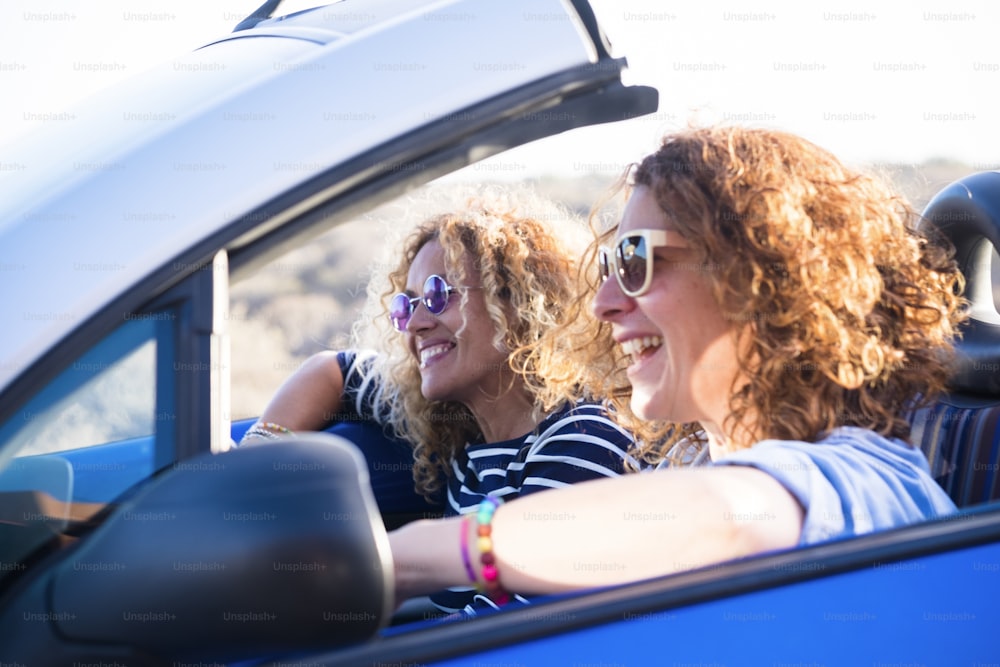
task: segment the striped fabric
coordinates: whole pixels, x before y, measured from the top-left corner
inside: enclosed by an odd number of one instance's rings
[[[474,511],[486,495],[508,499],[551,488],[559,488],[585,480],[616,476],[622,473],[632,440],[628,433],[610,421],[600,405],[581,403],[574,406],[565,406],[542,421],[533,433],[507,442],[470,444],[459,458],[452,461],[452,473],[448,481],[448,513],[455,515]]]
[[[931,474],[960,508],[1000,499],[1000,484],[997,480],[1000,469],[1000,402],[950,397],[941,400],[933,406],[916,412],[910,419],[912,425],[911,440],[923,450],[929,461]]]
[[[582,402],[575,405],[567,405],[545,418],[533,432],[519,438],[502,442],[470,444],[460,456],[452,461],[452,474],[448,477],[446,514],[452,515],[473,513],[485,496],[511,499],[552,488],[559,488],[582,481],[617,476],[624,471],[629,449],[633,442],[631,436],[608,419],[606,412],[598,405]],[[488,608],[487,601],[467,587],[458,587],[430,595],[432,602],[440,609],[450,613],[462,610],[469,616]],[[538,516],[538,520],[560,520],[560,516]],[[527,599],[519,598],[520,602],[527,603]]]

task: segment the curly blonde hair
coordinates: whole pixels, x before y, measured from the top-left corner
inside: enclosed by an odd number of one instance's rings
[[[730,413],[724,428],[737,448],[767,438],[815,441],[837,426],[856,426],[908,441],[907,412],[931,401],[945,386],[959,325],[965,318],[964,281],[953,260],[950,244],[916,230],[919,217],[903,199],[877,178],[847,168],[830,153],[797,136],[771,130],[730,127],[693,128],[665,137],[659,149],[631,168],[631,182],[620,189],[646,186],[707,269],[715,299],[740,336],[740,370],[746,384],[733,384],[729,399]],[[609,324],[592,322],[590,334],[576,337],[575,353],[605,364],[611,359],[616,371],[579,378],[607,396],[621,423],[644,435],[635,455],[645,461],[658,460],[683,436],[698,441],[697,424],[644,424],[629,410],[630,390],[624,370],[628,363],[619,347],[610,342]],[[587,256],[593,259],[597,246],[615,237],[615,228],[600,230]],[[590,277],[586,286],[592,295],[600,284]]]
[[[409,269],[421,248],[434,240],[443,247],[448,279],[457,284],[479,283],[494,330],[493,346],[507,352],[513,382],[519,378],[534,403],[536,422],[554,406],[543,399],[550,384],[559,382],[557,367],[531,352],[545,333],[563,322],[567,304],[576,296],[578,261],[590,238],[585,224],[564,209],[525,190],[483,188],[453,210],[424,220],[405,238],[397,264],[388,274],[388,285],[374,278],[369,287],[370,302],[378,302],[379,315],[367,324],[377,329],[377,346],[383,354],[377,355],[366,383],[375,377],[376,400],[394,434],[412,443],[414,450],[413,477],[417,491],[430,498],[442,487],[442,474],[450,475],[450,460],[463,456],[466,444],[482,441],[483,436],[472,413],[462,403],[427,400],[422,394],[419,364],[407,348],[403,336],[388,326],[387,305],[393,295],[405,290]],[[461,290],[459,306],[464,311],[470,292]],[[479,276],[468,276],[466,268],[469,259]]]

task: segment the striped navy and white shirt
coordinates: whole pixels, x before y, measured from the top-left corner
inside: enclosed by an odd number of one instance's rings
[[[473,512],[487,495],[507,500],[543,490],[563,487],[586,480],[617,476],[623,472],[628,450],[633,442],[629,434],[611,421],[602,407],[591,402],[564,406],[548,416],[530,433],[518,438],[501,442],[468,445],[463,453],[451,461],[451,474],[448,479],[447,512],[454,515]]]

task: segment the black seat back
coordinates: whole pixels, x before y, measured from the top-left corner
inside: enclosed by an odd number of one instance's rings
[[[924,212],[924,223],[940,230],[955,246],[957,260],[966,280],[966,296],[970,302],[970,319],[963,328],[963,336],[958,345],[958,357],[948,393],[933,406],[916,412],[911,418],[913,442],[921,447],[929,459],[932,474],[960,507],[989,502],[1000,497],[998,474],[1000,470],[1000,319],[994,299],[992,263],[995,249],[1000,247],[1000,171],[976,173],[949,185],[930,202]]]

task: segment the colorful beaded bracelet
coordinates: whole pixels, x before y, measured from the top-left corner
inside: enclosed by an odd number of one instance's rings
[[[480,558],[482,575],[485,582],[484,586],[486,595],[497,604],[504,604],[510,600],[510,595],[503,587],[499,580],[499,573],[496,566],[496,560],[493,550],[493,544],[491,535],[492,529],[491,523],[496,510],[502,502],[500,499],[488,496],[480,503],[477,513],[477,546],[480,553]]]

